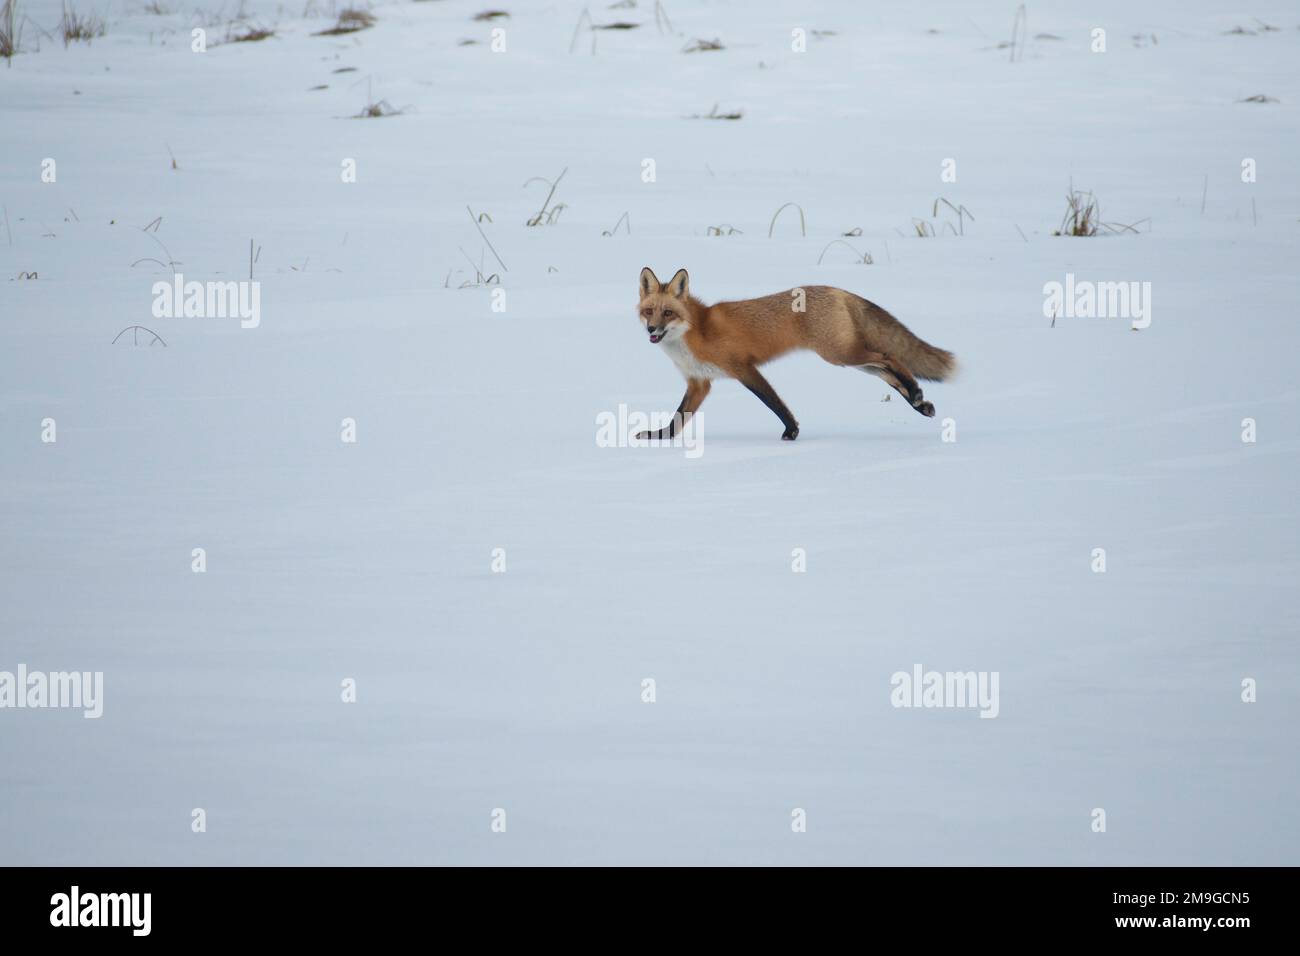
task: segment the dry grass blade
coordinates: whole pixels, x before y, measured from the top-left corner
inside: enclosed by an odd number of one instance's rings
[[[660,0],[655,0],[655,16],[656,28],[661,34],[665,32],[672,34],[676,32]]]
[[[958,229],[953,229],[954,234],[964,237],[964,219],[967,217],[974,221],[973,215],[963,204],[955,206],[944,197],[939,197],[934,201],[932,211],[932,218],[937,219],[940,202],[959,216]],[[952,228],[950,223],[944,223],[950,228]]]
[[[859,264],[873,264],[874,261],[869,253],[862,253],[853,246],[842,239],[835,239],[826,245],[819,256],[816,264],[821,265],[827,252],[833,247],[837,245],[842,245],[851,250],[856,258],[855,261]]]
[[[467,211],[471,218],[488,249],[489,248],[504,272],[509,270],[499,255],[482,229],[480,224],[486,216],[488,223],[492,222],[492,218],[485,213],[475,217],[471,207],[467,204]]]
[[[580,14],[575,26],[569,50],[570,55],[574,52],[582,26],[585,22],[590,32],[593,23],[588,9],[584,8]],[[593,46],[592,53],[595,54],[595,37],[593,36]]]
[[[611,230],[602,231],[602,236],[607,237],[612,237],[616,234],[620,225],[625,225],[627,234],[630,236],[630,222],[629,213],[625,211],[620,218],[615,224]]]
[[[777,209],[773,216],[769,226],[769,238],[772,238],[775,225],[778,218],[782,211],[792,206],[798,210],[800,224],[801,236],[806,236],[806,223],[804,211],[797,203],[791,202],[787,202]]]
[[[128,332],[132,333],[132,346],[139,346],[139,333],[144,332],[151,336],[150,347],[160,343],[167,348],[166,342],[154,331],[145,327],[137,325],[133,325],[125,328],[118,333],[110,344],[115,344]]]
[[[1027,32],[1027,11],[1023,2],[1017,9],[1013,23],[1013,31],[1010,43],[1010,62],[1015,62],[1017,58],[1017,48],[1020,52],[1020,57],[1022,61]]]

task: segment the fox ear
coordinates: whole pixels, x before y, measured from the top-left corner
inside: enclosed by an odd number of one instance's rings
[[[686,269],[680,269],[667,284],[667,291],[673,296],[679,299],[684,299],[687,297],[689,285],[689,276]]]
[[[654,273],[649,267],[644,267],[640,274],[639,284],[642,297],[659,292],[662,286]]]

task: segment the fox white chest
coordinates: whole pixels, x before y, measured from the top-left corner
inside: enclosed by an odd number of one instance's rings
[[[663,341],[662,347],[665,352],[672,360],[683,376],[689,379],[705,379],[710,380],[726,376],[725,372],[712,364],[701,362],[695,357],[681,337]]]

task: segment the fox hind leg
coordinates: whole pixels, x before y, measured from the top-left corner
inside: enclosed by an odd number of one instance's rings
[[[852,367],[880,378],[893,388],[919,413],[927,417],[933,417],[935,413],[934,405],[926,400],[922,390],[910,370],[896,358],[885,353],[870,348],[857,337],[849,340],[841,339],[816,346],[815,350],[824,360],[836,365]]]
[[[898,361],[882,353],[865,350],[857,357],[863,360],[850,363],[860,370],[880,378],[901,394],[917,412],[927,417],[932,417],[936,414],[933,404],[924,398],[923,391],[910,371]]]

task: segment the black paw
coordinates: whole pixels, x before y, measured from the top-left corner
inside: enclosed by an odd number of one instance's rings
[[[927,417],[934,417],[935,413],[934,405],[929,401],[923,401],[914,406],[919,413]]]
[[[797,439],[799,432],[799,427],[796,425],[785,430],[780,438],[785,441],[793,441]]]

